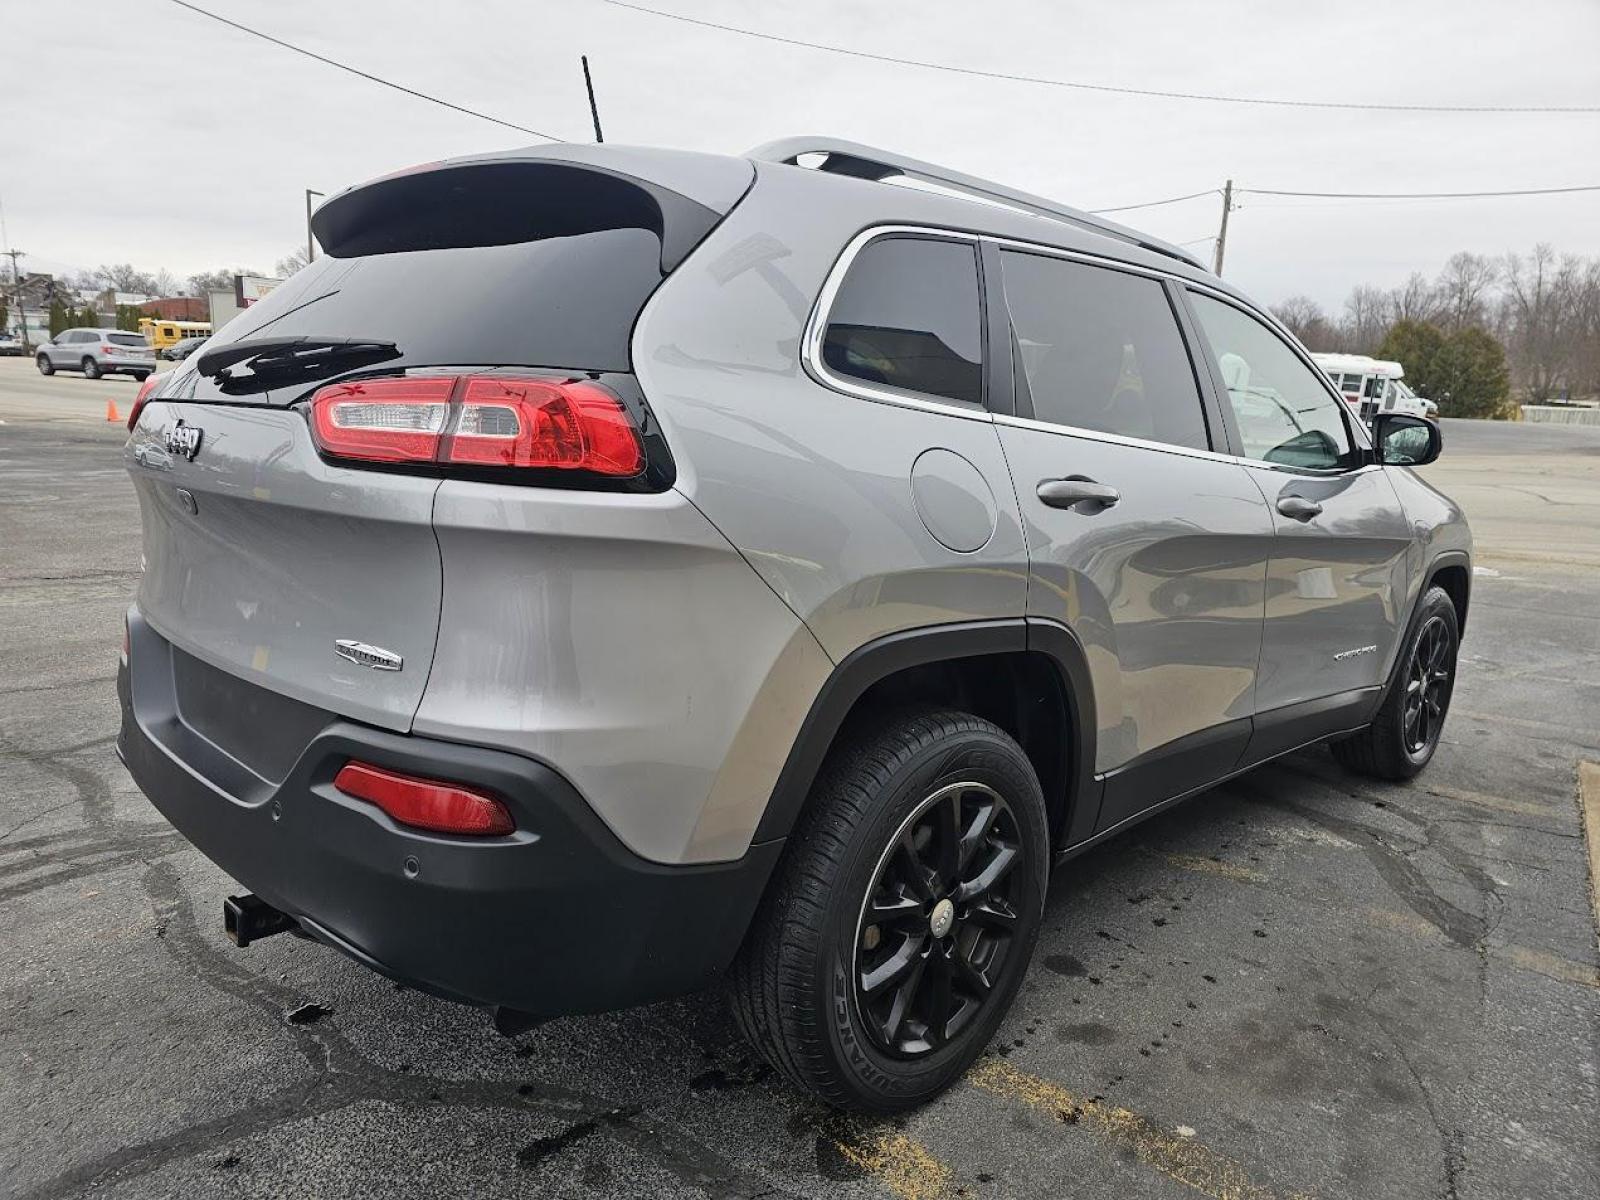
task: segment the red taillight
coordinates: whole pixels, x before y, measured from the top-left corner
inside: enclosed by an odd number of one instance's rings
[[[312,427],[320,450],[328,457],[387,462],[431,462],[447,465],[570,470],[620,478],[636,475],[645,467],[644,453],[634,422],[620,400],[608,390],[591,382],[481,376],[374,379],[336,385],[319,391],[311,400]]]
[[[403,775],[352,760],[341,768],[334,782],[337,789],[353,797],[373,803],[398,823],[435,832],[465,835],[488,836],[510,834],[515,827],[509,812],[497,799],[457,785]]]
[[[450,378],[430,377],[414,379],[404,378],[362,381],[326,388],[315,394],[311,408],[313,428],[319,447],[330,456],[380,462],[434,462],[449,412],[449,400],[456,381]]]
[[[453,463],[583,470],[610,476],[632,476],[643,467],[642,451],[630,417],[616,398],[602,388],[582,382],[567,383],[475,377],[466,379],[459,414],[440,461]]]
[[[163,375],[151,374],[143,382],[140,386],[128,418],[127,427],[130,432],[136,427],[140,414],[150,395],[162,383]]]

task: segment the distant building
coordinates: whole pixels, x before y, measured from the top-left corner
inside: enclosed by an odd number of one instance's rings
[[[209,320],[210,316],[208,302],[205,298],[180,296],[151,299],[139,304],[141,315],[164,320],[192,321],[201,322]]]

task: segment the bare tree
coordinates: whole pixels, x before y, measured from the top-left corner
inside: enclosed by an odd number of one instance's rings
[[[177,293],[179,285],[175,276],[168,270],[163,267],[150,276],[151,289],[150,294],[159,297],[168,297]]]
[[[139,270],[129,263],[108,265],[103,264],[99,269],[98,274],[101,286],[121,292],[138,293],[148,295],[154,291],[154,281],[150,275]]]
[[[305,266],[307,262],[306,252],[304,248],[297,248],[284,258],[277,261],[275,267],[278,277],[286,279]]]
[[[1580,289],[1574,286],[1582,272],[1577,259],[1558,260],[1555,250],[1547,243],[1539,243],[1526,258],[1512,252],[1505,259],[1505,311],[1502,318],[1515,372],[1525,387],[1530,399],[1537,403],[1553,398],[1565,383],[1575,348],[1572,335],[1577,324],[1574,303]]]
[[[1437,279],[1438,323],[1449,333],[1466,327],[1487,325],[1489,318],[1489,301],[1492,290],[1501,277],[1500,263],[1491,258],[1463,251],[1455,254],[1448,260]]]
[[[1390,325],[1390,295],[1381,289],[1370,285],[1359,285],[1353,289],[1345,303],[1345,318],[1341,332],[1345,349],[1355,353],[1372,354],[1382,341]]]
[[[1404,285],[1391,290],[1388,295],[1389,315],[1392,324],[1405,320],[1433,322],[1440,311],[1436,288],[1419,272],[1413,272]]]
[[[1326,351],[1336,349],[1340,340],[1339,333],[1320,306],[1313,300],[1303,295],[1295,295],[1272,307],[1272,312],[1309,349],[1315,351]]]

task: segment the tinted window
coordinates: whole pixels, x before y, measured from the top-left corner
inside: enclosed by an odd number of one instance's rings
[[[1040,255],[1002,252],[1005,293],[1012,320],[1019,392],[1025,387],[1037,420],[1202,449],[1209,447],[1202,406],[1192,366],[1164,288],[1157,280]]]
[[[1264,324],[1236,308],[1205,295],[1190,293],[1195,313],[1219,364],[1248,458],[1294,466],[1324,469],[1348,465],[1352,458],[1352,445],[1338,401],[1322,384],[1318,375]]]
[[[606,371],[631,370],[629,344],[633,325],[643,305],[661,281],[661,239],[647,230],[626,228],[505,245],[402,251],[351,258],[319,257],[227,325],[214,342],[218,346],[251,337],[306,335],[393,340],[400,354],[385,367],[467,364],[495,364]],[[219,394],[213,381],[200,379],[196,395],[201,398]],[[266,403],[288,403],[297,395],[267,396]],[[235,398],[247,401],[259,398],[240,391]]]
[[[113,333],[106,336],[109,341],[120,346],[131,347],[142,347],[146,345],[146,341],[141,335],[129,333]]]
[[[970,243],[892,236],[872,242],[856,256],[830,309],[823,347],[823,360],[833,373],[907,391],[974,403],[982,401],[982,340],[976,250]]]

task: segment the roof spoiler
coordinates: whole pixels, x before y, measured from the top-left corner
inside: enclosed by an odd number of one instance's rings
[[[977,200],[1072,225],[1132,244],[1205,271],[1204,264],[1180,247],[1054,201],[932,163],[846,140],[812,136],[796,136],[767,143],[748,151],[747,158],[797,166],[802,155],[821,154],[825,157],[818,170],[876,181],[899,175],[950,188]]]

